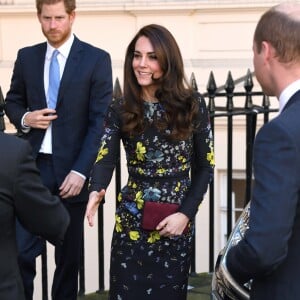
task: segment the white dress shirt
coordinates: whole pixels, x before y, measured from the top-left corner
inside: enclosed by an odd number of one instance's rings
[[[57,49],[59,53],[57,57],[59,63],[60,71],[60,78],[61,78],[65,67],[66,61],[68,57],[72,44],[74,40],[74,36],[75,35],[71,34],[70,38],[60,47]],[[44,67],[44,81],[45,95],[48,97],[47,94],[49,83],[49,70],[51,58],[54,50],[56,50],[56,49],[52,47],[48,42],[47,44],[47,48]],[[51,154],[52,152],[52,124],[50,124],[46,131],[40,150],[41,153]]]
[[[286,87],[281,93],[279,97],[279,114],[280,114],[289,100],[296,92],[300,90],[300,79],[295,81]]]

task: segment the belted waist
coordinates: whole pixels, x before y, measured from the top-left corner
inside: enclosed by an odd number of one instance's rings
[[[180,172],[176,172],[176,174],[168,175],[164,174],[160,176],[150,177],[152,176],[138,174],[136,173],[129,173],[129,177],[135,180],[139,180],[156,181],[166,180],[175,179],[183,179],[189,177],[189,171],[184,171]]]

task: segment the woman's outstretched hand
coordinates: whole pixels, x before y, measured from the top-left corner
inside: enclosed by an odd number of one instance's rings
[[[91,228],[94,224],[94,217],[102,200],[105,195],[105,191],[103,188],[100,192],[94,191],[89,194],[89,199],[86,210],[86,216],[90,227],[91,225]]]

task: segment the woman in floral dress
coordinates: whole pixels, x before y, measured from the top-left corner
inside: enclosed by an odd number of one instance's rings
[[[93,226],[94,216],[110,182],[119,153],[121,139],[126,153],[128,173],[128,182],[122,189],[118,197],[111,251],[109,300],[161,300],[165,299],[180,300],[186,299],[194,230],[194,218],[212,177],[214,164],[212,138],[208,114],[203,98],[189,87],[185,78],[181,54],[175,39],[167,29],[159,25],[151,24],[140,29],[127,48],[124,70],[124,98],[113,100],[107,114],[102,141],[90,180],[90,195],[86,213],[89,224]],[[152,230],[144,229],[142,222],[146,202],[169,203],[178,204],[178,210],[161,220]]]

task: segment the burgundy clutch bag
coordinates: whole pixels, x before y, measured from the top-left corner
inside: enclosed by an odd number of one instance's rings
[[[156,226],[166,217],[178,211],[179,207],[179,205],[178,204],[170,203],[162,203],[150,201],[145,201],[144,203],[142,221],[142,229],[151,231],[156,230]],[[188,226],[184,229],[184,230],[183,234],[187,232]]]

